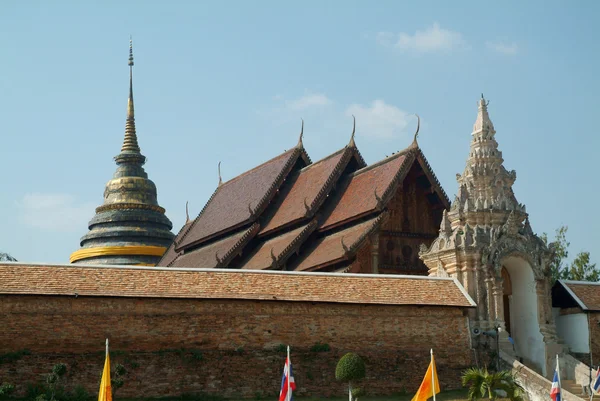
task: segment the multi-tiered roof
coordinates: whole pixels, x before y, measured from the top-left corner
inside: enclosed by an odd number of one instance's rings
[[[297,146],[227,182],[220,183],[196,219],[185,224],[160,262],[158,266],[185,267],[293,270],[310,271],[346,271],[356,262],[359,251],[364,248],[368,238],[376,234],[388,216],[388,204],[401,188],[410,170],[423,187],[427,187],[427,207],[438,210],[438,225],[441,218],[441,210],[449,206],[449,202],[415,141],[410,147],[370,166],[366,164],[355,144],[353,131],[352,138],[346,146],[321,160],[312,163],[304,148],[301,136]]]

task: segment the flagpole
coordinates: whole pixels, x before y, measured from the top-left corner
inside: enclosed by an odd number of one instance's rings
[[[431,363],[432,377],[432,385],[433,401],[436,401],[436,397],[435,380],[435,375],[434,370],[435,372],[433,361],[433,351],[431,348],[430,352],[431,356],[431,360],[430,365]]]
[[[559,359],[559,355],[557,353],[556,355],[556,369],[557,373],[559,390],[562,398],[562,389],[560,377]]]
[[[290,387],[291,373],[290,351],[290,349],[289,344],[287,347],[287,371],[288,369],[287,376],[287,391],[286,400],[291,401]]]

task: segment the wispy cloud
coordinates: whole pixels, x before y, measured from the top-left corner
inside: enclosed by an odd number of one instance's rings
[[[285,100],[286,107],[292,110],[298,111],[316,107],[317,108],[327,106],[331,104],[332,102],[327,96],[321,93],[314,94],[307,94],[303,96],[296,99],[289,100]]]
[[[382,45],[390,47],[406,52],[425,53],[444,52],[467,47],[467,43],[462,34],[458,32],[442,28],[437,22],[431,26],[424,30],[418,30],[413,34],[402,32],[398,33],[384,32],[377,33],[377,41]]]
[[[513,42],[513,43],[496,42],[486,41],[486,47],[491,50],[505,55],[516,55],[519,49],[517,44]]]
[[[87,226],[87,222],[93,217],[94,209],[94,205],[90,203],[78,203],[74,197],[70,194],[50,193],[31,193],[25,195],[17,204],[19,209],[20,219],[23,223],[32,227],[52,232],[78,232],[85,233]]]
[[[384,139],[396,137],[405,130],[413,116],[413,115],[395,106],[387,104],[384,100],[377,99],[373,101],[370,105],[366,106],[358,104],[353,104],[348,107],[345,112],[346,116],[355,115],[357,122],[357,131],[362,135],[367,137]]]

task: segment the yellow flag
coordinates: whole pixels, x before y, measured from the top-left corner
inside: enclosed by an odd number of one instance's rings
[[[106,358],[100,386],[98,401],[112,401],[112,395],[110,373],[110,362],[108,350],[108,340],[107,338],[106,349]]]
[[[435,390],[435,394],[438,394],[440,391],[438,377],[434,358],[431,352],[431,361],[428,368],[424,378],[417,392],[411,401],[425,401],[430,398],[434,396],[433,388]]]

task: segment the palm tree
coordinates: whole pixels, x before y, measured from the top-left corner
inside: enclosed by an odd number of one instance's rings
[[[486,397],[491,400],[495,400],[498,396],[497,391],[499,390],[506,393],[506,397],[512,401],[523,401],[524,390],[517,382],[516,384],[514,377],[510,371],[504,371],[489,373],[487,369],[469,368],[462,374],[462,383],[463,387],[469,387],[468,394],[468,399],[471,401]]]

